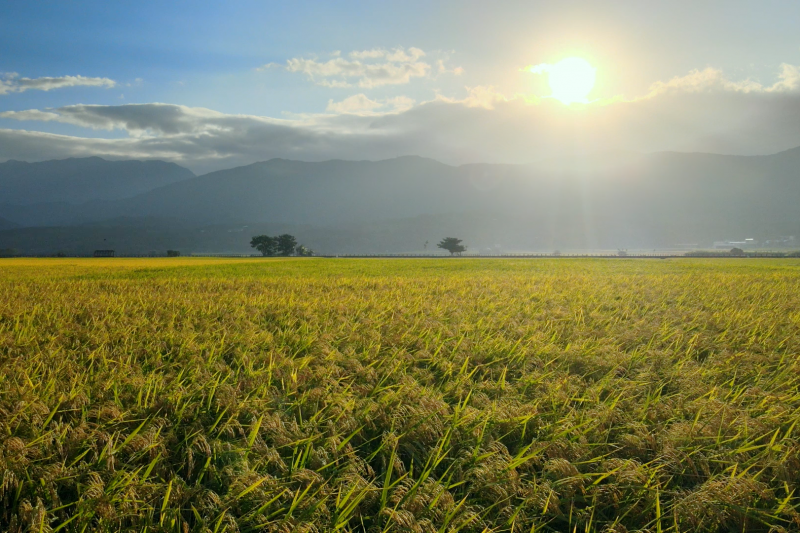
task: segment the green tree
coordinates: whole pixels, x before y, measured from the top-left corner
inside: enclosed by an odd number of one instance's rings
[[[283,234],[274,238],[276,243],[277,252],[283,256],[289,256],[293,254],[298,244],[296,238],[289,234]]]
[[[453,255],[461,255],[462,252],[466,251],[467,247],[461,244],[462,240],[454,237],[445,237],[441,242],[437,244],[437,247],[444,249],[448,251]]]
[[[295,250],[296,255],[299,256],[304,257],[308,257],[313,256],[314,252],[310,249],[306,247],[303,245],[298,245]]]
[[[270,256],[275,255],[277,248],[277,243],[276,238],[265,235],[253,236],[250,244],[252,248],[254,248],[261,252],[263,256]]]

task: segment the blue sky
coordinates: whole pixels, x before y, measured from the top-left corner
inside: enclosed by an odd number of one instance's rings
[[[753,109],[759,110],[755,126],[766,128],[763,117],[796,113],[794,70],[800,63],[799,2],[584,2],[253,2],[5,2],[0,13],[0,72],[4,72],[5,93],[0,92],[0,158],[36,159],[93,153],[115,157],[163,157],[205,170],[275,156],[319,159],[334,156],[371,159],[415,152],[459,164],[474,158],[515,163],[538,159],[561,147],[574,150],[577,136],[588,139],[581,149],[690,150],[753,153],[776,151],[800,144],[800,132],[786,126],[768,139],[751,137]],[[525,66],[555,62],[571,55],[586,58],[597,70],[597,83],[591,97],[599,109],[561,110],[535,98],[548,96],[547,77],[522,71]],[[297,135],[299,144],[275,144],[262,119]],[[258,131],[246,139],[247,152],[221,148],[243,138],[222,138],[221,130]],[[600,127],[620,132],[614,139],[597,142]],[[178,116],[186,127],[166,126],[159,116]],[[412,142],[423,125],[431,134],[424,145]],[[560,141],[538,150],[529,145],[554,136]],[[652,87],[678,80],[656,95]],[[209,134],[220,138],[210,146],[202,142]],[[505,142],[490,149],[498,131]],[[722,123],[708,112],[719,107]],[[198,108],[220,113],[212,119]],[[482,139],[481,131],[492,131],[492,139]],[[361,74],[342,76],[350,68]],[[627,104],[607,104],[615,98]],[[698,108],[705,122],[697,123]]]

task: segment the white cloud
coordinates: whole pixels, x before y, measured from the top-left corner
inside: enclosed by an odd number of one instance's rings
[[[469,107],[481,107],[487,109],[493,109],[495,104],[503,101],[507,101],[507,98],[499,92],[492,86],[477,86],[479,87],[468,88],[469,94],[462,102]]]
[[[62,119],[62,115],[52,112],[32,109],[30,110],[16,111],[0,112],[0,118],[6,118],[23,121],[60,122],[65,122]]]
[[[386,85],[410,83],[411,79],[427,76],[431,69],[430,64],[420,60],[427,54],[420,49],[412,47],[408,49],[398,48],[392,50],[378,49],[351,52],[346,59],[337,54],[327,62],[312,58],[292,58],[287,61],[285,68],[289,72],[305,74],[309,79],[319,85],[329,87],[344,87],[357,86],[363,88],[372,88]],[[273,63],[262,66],[262,70],[277,66]]]
[[[285,65],[275,62],[270,62],[254,69],[257,71],[265,71],[274,68],[281,68]]]
[[[339,50],[331,54],[331,59],[321,61],[318,57],[304,58],[299,57],[288,59],[285,64],[269,63],[257,68],[258,72],[276,68],[285,68],[287,72],[304,74],[317,85],[334,88],[358,87],[368,89],[388,85],[408,84],[415,78],[429,77],[433,70],[431,63],[424,59],[428,56],[427,52],[415,47],[405,48],[399,47],[392,49],[377,48],[350,52],[344,57]],[[437,59],[435,63],[437,73],[445,73],[460,75],[465,71],[462,67],[447,68],[445,55],[444,59]]]
[[[424,51],[415,47],[410,47],[407,51],[401,47],[392,50],[380,49],[381,48],[361,51],[356,51],[350,52],[349,56],[353,59],[359,60],[384,58],[388,61],[392,62],[405,63],[415,62],[427,55]]]
[[[779,75],[779,81],[772,85],[768,90],[771,92],[795,92],[800,90],[800,66],[785,64],[781,64],[781,72]]]
[[[335,102],[331,99],[328,103],[326,111],[338,114],[347,114],[364,115],[404,111],[413,107],[415,100],[404,96],[400,96],[384,100],[372,100],[362,93],[348,97],[341,101]]]
[[[184,134],[202,134],[226,128],[225,118],[237,117],[234,115],[227,115],[204,108],[193,108],[177,105],[154,103],[152,104],[131,104],[115,106],[95,105],[74,105],[46,111],[34,110],[1,112],[0,118],[20,120],[35,120],[64,123],[97,130],[123,130],[134,136],[152,135],[165,136]]]
[[[341,114],[359,114],[371,112],[384,106],[383,103],[370,99],[363,94],[358,94],[349,97],[339,102],[334,102],[333,100],[329,100],[326,110],[330,112]]]
[[[493,86],[477,86],[475,87],[464,87],[468,92],[467,96],[461,99],[445,97],[441,95],[437,95],[437,101],[453,104],[461,104],[467,107],[476,108],[493,109],[495,104],[513,99],[506,96],[501,93]]]
[[[115,81],[108,78],[89,77],[81,76],[46,77],[36,78],[21,78],[15,73],[6,73],[0,81],[0,95],[16,92],[23,92],[29,90],[37,90],[48,91],[61,88],[81,86],[111,88],[117,85]]]
[[[350,52],[349,56],[354,59],[358,60],[369,59],[374,59],[381,58],[386,56],[386,51],[383,49],[371,49],[373,50],[356,51]]]
[[[391,62],[412,63],[417,61],[427,54],[419,48],[411,47],[407,51],[402,48],[398,48],[386,54],[386,59]]]
[[[536,74],[540,74],[549,73],[552,69],[552,65],[547,63],[541,63],[541,64],[529,66],[521,70],[524,70]]]
[[[765,86],[758,82],[750,79],[735,81],[728,79],[724,74],[722,70],[709,67],[703,70],[694,70],[684,76],[675,77],[666,82],[659,81],[651,85],[648,97],[671,92],[705,93],[716,92],[772,93],[797,92],[800,88],[800,67],[783,63],[777,80],[772,86]]]
[[[412,108],[415,104],[415,100],[405,96],[398,96],[386,100],[386,104],[394,108],[395,112],[405,111]]]
[[[317,82],[318,85],[331,88],[348,88],[353,86],[347,82],[343,80],[321,80]]]
[[[448,74],[446,73],[453,74],[460,77],[464,72],[464,67],[455,67],[451,69],[447,68],[445,64],[444,60],[440,59],[437,62],[438,73],[443,74]]]

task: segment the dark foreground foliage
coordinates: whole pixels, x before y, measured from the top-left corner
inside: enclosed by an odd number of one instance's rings
[[[796,260],[550,261],[173,260],[3,260],[0,273],[0,531],[128,531],[173,532],[412,531],[794,531],[800,528],[797,487],[800,482],[800,262]]]

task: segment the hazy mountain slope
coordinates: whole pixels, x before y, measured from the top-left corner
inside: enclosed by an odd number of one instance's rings
[[[776,234],[796,233],[800,227],[800,211],[797,207],[800,200],[800,148],[769,156],[751,157],[672,153],[653,154],[631,166],[625,178],[627,186],[619,188],[619,196],[632,223],[642,224],[652,230],[669,228],[686,235],[716,235],[717,239]]]
[[[458,211],[464,209],[464,201],[469,200],[458,169],[432,160],[415,157],[406,157],[379,162],[327,161],[320,164],[277,159],[209,174],[156,189],[132,198],[110,202],[93,201],[77,207],[59,203],[31,206],[1,205],[0,214],[25,226],[78,224],[118,216],[146,216],[179,218],[200,225],[253,221],[310,224],[334,224],[381,218],[396,218],[430,212]]]
[[[10,229],[17,227],[17,224],[14,223],[8,220],[1,218],[0,219],[0,231]]]
[[[377,162],[334,161],[315,163],[276,160],[214,173],[164,187],[118,203],[117,211],[130,216],[170,216],[202,224],[255,221],[320,225],[341,224],[439,214],[482,211],[537,219],[561,226],[565,219],[581,222],[588,230],[629,226],[657,235],[669,234],[667,226],[678,228],[684,233],[713,233],[770,231],[789,232],[800,223],[800,149],[765,157],[742,157],[701,154],[662,153],[645,156],[613,155],[607,160],[571,160],[541,168],[503,165],[468,165],[454,168],[428,159],[409,157]]]
[[[454,200],[464,193],[458,169],[430,160],[412,156],[379,162],[328,161],[321,163],[309,163],[277,159],[205,175],[189,181],[161,188],[121,203],[121,209],[127,214],[161,216],[165,214],[201,223],[218,223],[236,221],[255,221],[322,225],[376,219],[410,216],[431,211],[442,212],[462,209],[458,201],[446,202],[447,195],[454,194]]]
[[[191,226],[258,224],[331,227],[342,246],[351,240],[370,244],[370,250],[383,251],[387,241],[407,247],[438,234],[436,227],[463,228],[461,235],[474,235],[476,246],[499,244],[507,248],[530,247],[644,247],[751,237],[762,239],[783,235],[800,235],[800,148],[769,156],[749,157],[678,153],[642,155],[620,153],[551,160],[535,166],[477,164],[454,167],[414,156],[376,162],[333,161],[308,163],[278,159],[209,174],[161,187],[131,198],[112,201],[96,201],[77,206],[58,204],[0,208],[2,216],[23,225],[69,225],[120,217],[170,219]],[[406,240],[401,231],[415,233]],[[414,220],[411,224],[400,223],[399,219]]]
[[[11,160],[0,164],[0,204],[16,204],[25,205],[55,202],[78,204],[93,200],[110,200],[131,197],[161,186],[195,177],[191,171],[173,163],[161,161],[108,161],[98,157],[88,157],[30,163]]]

